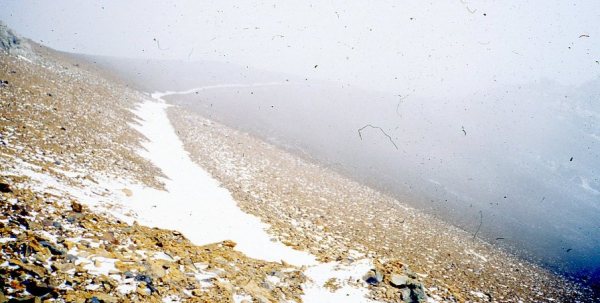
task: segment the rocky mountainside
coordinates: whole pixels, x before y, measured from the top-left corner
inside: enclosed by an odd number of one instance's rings
[[[128,125],[138,123],[130,109],[146,96],[98,76],[91,67],[72,62],[61,54],[19,38],[3,30],[3,52],[0,56],[0,141],[0,206],[2,210],[0,217],[0,302],[30,302],[51,301],[74,302],[153,302],[186,300],[193,302],[233,302],[235,285],[249,295],[271,301],[281,298],[298,301],[304,279],[299,269],[283,264],[253,260],[234,250],[235,243],[228,241],[201,246],[192,245],[180,232],[148,228],[133,222],[126,223],[107,214],[110,203],[94,208],[86,206],[92,198],[75,197],[76,193],[88,191],[93,197],[110,199],[111,192],[101,186],[99,180],[124,176],[147,186],[161,188],[160,173],[154,166],[135,152],[144,138]],[[267,284],[268,279],[276,279],[284,287],[276,288]],[[29,48],[23,43],[30,43],[31,52],[20,51]]]
[[[165,205],[157,205],[158,197],[142,193],[172,193],[182,189],[173,186],[175,177],[147,157],[149,134],[139,130],[150,121],[139,118],[140,103],[154,102],[148,94],[133,90],[107,76],[93,65],[41,46],[19,37],[2,25],[0,32],[0,207],[0,302],[371,302],[446,302],[593,301],[591,290],[541,269],[492,250],[482,242],[470,240],[470,236],[450,228],[435,235],[446,227],[434,218],[422,215],[378,193],[300,160],[251,137],[176,108],[169,109],[169,117],[196,161],[220,180],[236,200],[241,208],[270,224],[271,241],[312,253],[319,262],[309,265],[296,265],[281,261],[248,257],[232,239],[225,238],[213,243],[199,243],[190,240],[194,232],[202,234],[203,230],[190,231],[186,226],[201,223],[191,214],[180,217],[182,230],[161,229],[145,224],[145,215]],[[140,196],[146,199],[137,210],[124,203]],[[343,212],[335,201],[350,199],[349,194],[355,195]],[[186,206],[185,201],[168,201],[167,208]],[[403,214],[403,220],[389,221],[389,214]],[[228,226],[204,226],[206,233]],[[209,188],[209,183],[198,183],[199,188]],[[439,245],[427,247],[432,241],[438,241]]]

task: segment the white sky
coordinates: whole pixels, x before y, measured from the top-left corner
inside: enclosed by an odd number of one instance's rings
[[[19,33],[54,48],[66,51],[117,56],[172,59],[225,61],[264,69],[341,82],[402,94],[414,94],[438,96],[459,95],[499,85],[529,82],[545,78],[567,84],[578,84],[600,76],[600,16],[600,1],[501,1],[470,1],[465,3],[460,0],[420,1],[254,1],[41,1],[0,1],[0,18]]]

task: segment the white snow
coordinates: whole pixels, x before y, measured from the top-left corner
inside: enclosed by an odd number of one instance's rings
[[[90,284],[85,287],[86,290],[94,291],[100,288],[101,285],[99,284]]]
[[[305,270],[305,274],[312,280],[303,285],[303,289],[305,293],[302,297],[303,302],[323,302],[321,303],[336,302],[358,303],[363,302],[377,302],[367,298],[368,291],[362,278],[373,266],[372,262],[366,258],[349,264],[341,264],[337,262],[324,263],[310,267]],[[322,286],[331,278],[336,279],[336,282],[341,288],[333,292],[329,289]],[[356,287],[351,284],[357,284],[363,287]]]
[[[152,226],[180,231],[195,244],[204,244],[230,240],[237,243],[236,249],[251,257],[276,262],[283,260],[291,264],[298,265],[315,264],[314,257],[307,253],[295,250],[278,242],[273,242],[266,231],[267,225],[262,223],[259,219],[240,210],[229,192],[215,179],[190,159],[168,118],[165,111],[167,105],[158,96],[156,101],[148,100],[140,104],[134,112],[142,121],[141,126],[134,126],[149,140],[142,144],[145,150],[139,152],[161,170],[168,178],[165,182],[167,192],[146,188],[131,188],[133,195],[124,198],[123,204],[138,214],[140,223]]]
[[[128,279],[123,279],[119,284],[117,287],[117,290],[122,294],[127,294],[135,292],[137,288],[137,285],[134,279],[130,278]]]
[[[235,294],[234,293],[233,298],[234,303],[240,303],[244,301],[244,300],[248,302],[252,302],[252,297],[248,295],[244,294]]]

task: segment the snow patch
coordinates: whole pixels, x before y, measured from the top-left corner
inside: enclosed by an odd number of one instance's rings
[[[132,196],[128,197],[123,195],[123,204],[139,215],[139,221],[145,225],[180,231],[193,242],[200,245],[228,240],[236,241],[236,249],[251,257],[276,262],[283,260],[291,264],[298,265],[315,264],[315,258],[307,253],[295,250],[279,242],[272,242],[266,230],[268,226],[255,217],[241,211],[230,193],[215,179],[190,159],[168,118],[165,111],[167,106],[160,98],[156,103],[149,100],[140,104],[134,112],[143,122],[140,126],[135,126],[148,140],[142,144],[144,149],[138,153],[148,159],[161,170],[168,178],[165,182],[166,191],[161,191],[150,188],[131,187]]]
[[[372,260],[364,259],[348,264],[342,264],[338,262],[323,263],[306,269],[305,274],[310,280],[303,285],[304,294],[302,297],[303,302],[346,302],[350,303],[357,302],[376,302],[366,297],[368,290],[362,278],[373,267]],[[340,288],[335,291],[324,287],[325,283],[333,278]]]

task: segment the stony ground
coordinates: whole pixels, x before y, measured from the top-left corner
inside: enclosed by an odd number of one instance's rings
[[[202,246],[194,246],[178,232],[149,228],[135,224],[131,225],[95,213],[74,201],[64,201],[64,196],[45,195],[27,187],[32,183],[22,177],[6,176],[1,180],[3,188],[1,209],[3,214],[0,218],[1,254],[3,262],[0,266],[0,275],[4,278],[0,282],[0,302],[4,302],[10,298],[18,298],[37,302],[42,300],[70,302],[158,302],[166,301],[211,302],[233,302],[234,294],[241,293],[270,302],[283,298],[287,300],[299,300],[300,286],[304,278],[298,269],[275,263],[270,263],[249,259],[233,249],[236,243],[228,241]]]
[[[271,224],[271,232],[288,245],[309,251],[325,261],[344,259],[353,251],[393,264],[398,262],[409,266],[426,286],[429,296],[439,301],[458,302],[593,302],[592,291],[496,249],[484,242],[435,218],[408,207],[390,197],[271,145],[252,136],[207,119],[180,107],[172,107],[169,112],[170,118],[194,160],[218,178],[232,193],[242,208]],[[389,287],[389,282],[371,286],[371,297],[395,303],[400,290]]]

